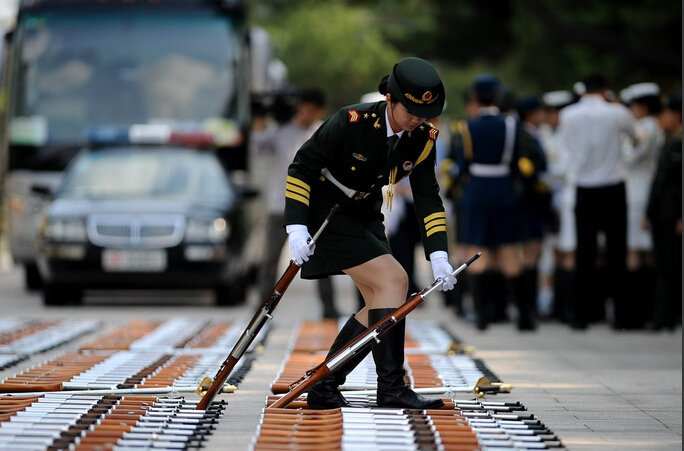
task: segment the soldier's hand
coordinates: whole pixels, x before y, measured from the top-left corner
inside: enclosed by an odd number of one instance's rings
[[[440,288],[441,291],[448,291],[454,288],[458,280],[453,275],[453,269],[448,260],[448,254],[444,251],[435,251],[430,254],[430,260],[435,280],[440,279],[442,280],[442,284]]]
[[[305,262],[309,260],[309,258],[313,253],[315,246],[309,244],[312,238],[308,231],[307,227],[304,225],[289,225],[287,228],[289,249],[290,247],[291,258],[296,264],[300,266]]]

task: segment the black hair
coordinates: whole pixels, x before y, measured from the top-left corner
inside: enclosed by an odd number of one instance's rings
[[[596,93],[608,88],[608,82],[605,76],[601,73],[597,72],[593,72],[586,77],[582,80],[585,87],[586,93]]]
[[[666,106],[667,109],[677,112],[681,115],[682,109],[682,92],[680,91],[669,96]]]
[[[305,88],[300,91],[298,98],[299,102],[308,103],[315,105],[319,107],[324,107],[326,103],[326,99],[325,92],[318,88]]]
[[[649,95],[632,100],[633,103],[638,103],[644,105],[647,109],[650,114],[659,114],[662,110],[662,103],[660,97],[655,95]]]
[[[383,95],[386,95],[389,91],[388,84],[389,78],[389,74],[383,77],[380,82],[378,86],[378,92]]]

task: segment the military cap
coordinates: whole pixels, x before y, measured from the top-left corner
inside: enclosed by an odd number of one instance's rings
[[[521,118],[524,118],[528,114],[533,111],[538,110],[544,108],[538,95],[529,95],[521,98],[517,101],[516,106],[517,111]]]
[[[437,70],[428,62],[422,59],[414,57],[407,57],[395,64],[388,79],[388,88],[394,101],[398,101],[405,106],[409,113],[415,116],[423,118],[432,118],[440,115],[444,107],[445,101],[445,91]]]
[[[500,84],[498,78],[494,75],[487,74],[476,77],[473,83],[473,91],[478,95],[496,94],[499,90],[499,86]]]
[[[566,90],[559,90],[547,92],[542,96],[542,100],[545,106],[555,108],[561,108],[570,104],[573,102],[573,96],[571,92]]]
[[[636,100],[652,97],[656,97],[660,95],[660,89],[656,83],[648,82],[640,83],[633,84],[624,89],[620,93],[620,97],[623,102],[630,103]]]

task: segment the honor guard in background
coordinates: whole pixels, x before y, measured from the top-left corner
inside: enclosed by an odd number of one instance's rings
[[[576,186],[575,216],[577,231],[577,240],[575,274],[576,288],[573,310],[574,314],[571,326],[576,329],[586,329],[590,320],[591,303],[595,289],[592,279],[597,259],[597,238],[600,231],[605,237],[607,278],[600,283],[607,287],[614,303],[614,327],[620,329],[633,326],[629,322],[634,306],[628,304],[625,296],[627,211],[625,182],[626,164],[622,153],[621,140],[623,136],[636,140],[634,121],[628,109],[623,105],[606,101],[607,79],[601,74],[595,73],[586,77],[583,81],[585,92],[577,103],[561,110],[559,123],[562,149],[567,158],[567,177],[570,184]]]
[[[522,242],[524,275],[528,291],[531,295],[536,308],[539,283],[539,266],[542,250],[542,241],[547,232],[550,214],[550,188],[546,180],[547,166],[546,155],[542,146],[540,128],[545,119],[545,112],[539,96],[531,95],[520,98],[517,102],[517,110],[520,122],[520,157],[518,161],[518,169],[522,177],[518,178],[519,182],[518,205],[520,225],[520,241]]]
[[[681,325],[682,305],[682,98],[680,92],[669,97],[666,107],[660,117],[660,121],[665,132],[665,142],[659,153],[656,173],[650,191],[647,207],[647,220],[644,225],[649,226],[652,234],[656,276],[656,287],[655,300],[650,328],[654,330],[667,329],[672,330],[677,324]]]
[[[277,268],[283,246],[287,238],[282,227],[285,202],[282,193],[286,185],[286,171],[296,152],[300,147],[315,131],[322,123],[321,119],[325,111],[325,93],[317,88],[306,88],[297,93],[296,105],[293,109],[294,116],[284,121],[279,119],[289,116],[288,111],[289,106],[274,107],[273,115],[276,123],[267,128],[263,116],[256,116],[254,123],[253,144],[255,153],[259,156],[268,154],[273,155],[276,173],[271,177],[266,206],[268,211],[263,262],[259,273],[260,299],[265,299],[271,295],[276,279]],[[339,318],[334,302],[334,289],[330,278],[322,278],[317,281],[319,295],[323,308],[323,318]]]
[[[563,322],[570,322],[571,315],[570,311],[574,290],[574,253],[576,245],[576,237],[574,211],[575,195],[575,187],[569,184],[566,175],[567,163],[564,155],[561,151],[560,140],[558,129],[560,111],[575,101],[573,94],[569,91],[563,90],[546,92],[541,98],[545,107],[545,123],[540,129],[540,134],[542,145],[546,153],[548,167],[549,183],[551,187],[552,197],[551,203],[553,214],[551,226],[551,245],[553,249],[553,286],[552,317]]]
[[[348,274],[361,292],[367,304],[344,324],[328,353],[329,358],[367,328],[392,312],[405,302],[408,284],[406,272],[392,255],[384,229],[381,207],[383,202],[382,187],[388,185],[386,203],[391,211],[394,185],[405,177],[409,178],[426,258],[432,263],[433,277],[443,279],[442,290],[451,290],[456,282],[447,252],[446,218],[435,175],[435,141],[439,132],[425,120],[440,114],[445,103],[445,91],[436,69],[424,59],[409,57],[398,62],[380,83],[379,92],[385,96],[384,101],[354,105],[342,108],[328,119],[299,150],[288,170],[286,193],[285,220],[292,260],[302,264],[302,278],[312,279],[339,274]],[[405,323],[402,319],[371,347],[377,373],[377,406],[421,409],[440,408],[442,400],[423,398],[405,385],[404,356]],[[332,409],[350,405],[336,387],[345,381],[347,374],[368,354],[368,350],[359,353],[339,370],[312,387],[307,396],[308,406],[313,409]],[[316,244],[315,252],[309,246],[310,230],[317,230],[335,203],[340,206]]]
[[[652,264],[652,241],[649,231],[642,228],[650,188],[655,172],[658,152],[664,141],[663,133],[658,123],[657,117],[662,110],[659,86],[654,83],[640,83],[629,86],[621,92],[621,100],[628,105],[636,121],[636,130],[640,140],[635,146],[626,140],[623,147],[628,171],[626,183],[628,221],[627,226],[627,295],[630,299],[629,304],[637,306],[652,305],[655,280]],[[649,318],[643,312],[641,308],[634,308],[634,317],[631,321],[635,327],[643,326]]]
[[[468,174],[468,180],[463,187],[460,205],[460,228],[459,237],[467,253],[482,249],[484,263],[471,268],[471,291],[477,318],[475,323],[479,329],[485,329],[489,322],[486,301],[490,296],[491,284],[482,275],[487,268],[497,268],[505,276],[509,292],[518,310],[518,328],[522,330],[535,329],[531,295],[527,289],[522,271],[522,264],[517,248],[519,239],[515,209],[516,201],[514,178],[517,174],[519,154],[518,139],[518,126],[514,117],[501,115],[497,103],[500,84],[497,77],[490,75],[483,75],[476,78],[473,84],[473,90],[479,105],[477,117],[469,120],[461,128],[461,147],[455,148],[454,159],[461,171]]]

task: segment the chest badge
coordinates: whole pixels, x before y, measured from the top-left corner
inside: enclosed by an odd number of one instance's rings
[[[405,161],[402,166],[404,171],[410,171],[413,167],[413,163],[410,161]]]
[[[366,157],[362,155],[357,153],[353,153],[353,157],[358,160],[363,162],[367,161],[367,159]]]

